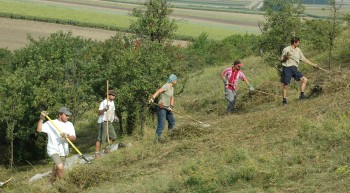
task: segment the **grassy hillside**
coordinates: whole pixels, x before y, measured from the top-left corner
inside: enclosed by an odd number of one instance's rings
[[[66,180],[50,186],[47,178],[28,184],[28,180],[35,174],[50,171],[51,163],[30,163],[26,166],[18,166],[11,170],[0,167],[0,181],[4,181],[12,176],[16,179],[3,187],[4,192],[156,192],[350,192],[350,155],[349,151],[350,145],[350,59],[345,57],[340,57],[348,43],[339,43],[334,53],[337,58],[332,73],[328,74],[303,64],[301,69],[309,80],[307,94],[311,97],[302,103],[298,99],[298,84],[293,80],[289,90],[289,105],[284,109],[281,104],[280,85],[275,70],[267,66],[257,57],[249,57],[241,60],[244,64],[243,70],[250,81],[254,84],[257,91],[249,96],[245,87],[241,84],[237,112],[231,115],[225,115],[226,104],[223,94],[223,85],[218,73],[230,65],[228,64],[204,69],[190,75],[184,92],[176,98],[175,110],[192,118],[211,125],[206,129],[194,121],[176,114],[177,124],[174,139],[166,137],[165,143],[157,144],[153,143],[155,122],[149,121],[143,137],[139,134],[119,140],[132,146],[123,148],[87,165],[78,166],[66,174]],[[76,124],[78,136],[77,145],[83,153],[94,152],[94,144],[96,129],[96,118],[93,112],[82,121]],[[321,54],[316,57],[309,57],[317,62],[326,61]],[[317,90],[312,88],[322,88],[322,93]],[[269,92],[269,96],[258,91]],[[348,37],[348,30],[342,37]],[[322,67],[326,66],[321,62]]]

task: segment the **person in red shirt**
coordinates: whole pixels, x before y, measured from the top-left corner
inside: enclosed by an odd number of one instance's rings
[[[227,111],[228,114],[234,112],[236,100],[237,98],[238,80],[240,79],[245,82],[248,86],[249,87],[249,91],[254,91],[254,87],[253,86],[249,84],[249,82],[244,74],[240,69],[243,65],[239,60],[235,60],[237,61],[234,61],[232,67],[230,67],[224,70],[221,74],[223,81],[225,85],[225,97],[228,102]]]

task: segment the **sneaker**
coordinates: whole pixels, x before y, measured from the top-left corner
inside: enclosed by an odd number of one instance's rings
[[[300,95],[299,99],[302,100],[304,100],[308,98],[304,95]]]
[[[284,98],[282,102],[283,106],[286,106],[287,104],[287,100],[285,99]]]

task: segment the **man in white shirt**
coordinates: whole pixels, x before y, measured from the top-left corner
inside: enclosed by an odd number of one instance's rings
[[[45,119],[45,115],[47,115],[47,112],[42,112],[40,115],[40,119],[37,125],[37,132],[45,132],[48,136],[47,152],[50,157],[53,160],[54,164],[50,181],[53,183],[56,181],[57,177],[62,180],[64,176],[64,161],[61,160],[69,155],[69,148],[67,138],[71,141],[75,141],[76,137],[75,130],[73,124],[69,120],[71,113],[67,107],[61,107],[58,112],[58,118],[52,121],[54,124],[49,121],[43,123]],[[61,132],[54,126],[56,125],[61,131]]]
[[[104,142],[110,143],[116,139],[116,133],[112,123],[116,121],[119,121],[118,117],[115,114],[115,106],[114,102],[116,95],[115,91],[113,90],[109,90],[108,93],[108,98],[102,101],[100,104],[98,111],[98,116],[99,114],[98,121],[98,137],[96,143],[96,148],[95,157],[97,158],[101,157],[100,149],[101,147],[101,143]],[[108,151],[108,147],[105,148],[105,153],[109,152]],[[108,125],[108,135],[107,134],[107,123]],[[107,139],[107,135],[109,138],[110,139]]]

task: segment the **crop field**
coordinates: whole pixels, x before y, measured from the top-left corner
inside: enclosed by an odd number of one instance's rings
[[[5,17],[22,16],[19,18],[54,23],[60,23],[64,21],[75,25],[76,23],[85,28],[78,28],[68,25],[57,25],[53,24],[46,28],[47,23],[37,21],[36,25],[43,25],[35,28],[42,29],[39,34],[35,29],[29,29],[32,23],[28,21],[29,25],[23,24],[27,21],[16,20],[22,25],[16,25],[15,19],[2,19],[1,24],[7,23],[8,25],[0,25],[0,47],[13,49],[18,48],[19,39],[24,40],[22,47],[27,43],[26,38],[28,33],[34,37],[47,36],[51,33],[60,30],[67,31],[70,27],[74,35],[87,34],[86,31],[95,31],[88,27],[103,28],[99,33],[91,33],[90,38],[100,40],[110,37],[102,34],[115,34],[115,31],[125,31],[135,18],[130,15],[132,9],[138,7],[143,0],[86,0],[82,1],[78,0],[0,0],[0,16]],[[259,21],[265,21],[262,12],[253,8],[262,1],[256,0],[205,0],[201,1],[197,0],[171,0],[174,13],[170,16],[177,21],[178,27],[176,34],[180,36],[191,37],[198,37],[202,32],[206,32],[209,38],[219,40],[234,34],[259,34],[260,30],[258,26]],[[323,16],[329,16],[329,11],[321,11],[326,6],[307,5],[305,12],[310,15]],[[350,3],[345,0],[341,11],[345,13],[350,13]],[[10,23],[14,23],[12,30]],[[83,30],[80,34],[78,29]]]
[[[306,5],[305,8],[305,13],[308,14],[316,16],[325,17],[326,17],[330,16],[329,7],[325,6],[317,5]],[[345,14],[350,14],[350,1],[348,2],[344,2],[342,6],[341,5],[340,13]]]
[[[135,19],[129,15],[132,9],[138,6],[134,0],[129,3],[124,3],[105,1],[90,0],[82,1],[71,0],[67,1],[63,0],[43,0],[21,1],[0,0],[0,14],[14,14],[37,18],[45,18],[49,21],[54,19],[77,21],[83,23],[87,23],[91,25],[107,26],[106,29],[110,26],[121,29],[127,28],[131,22]],[[177,34],[192,37],[197,37],[201,32],[206,32],[211,39],[222,39],[233,34],[260,33],[258,26],[258,22],[264,19],[261,14],[251,14],[232,12],[223,12],[183,9],[175,8],[172,16],[178,23],[178,27]],[[14,34],[14,40],[19,34],[23,34],[23,29],[14,28],[11,34]],[[230,1],[238,5],[243,6],[248,5],[250,1]],[[4,36],[1,36],[1,44],[5,44]],[[4,26],[0,26],[0,34],[3,30]],[[186,3],[186,1],[177,1],[177,3]],[[216,1],[216,3],[228,2],[228,1]],[[6,45],[0,45],[2,47],[10,47],[8,44]],[[47,33],[52,33],[52,28],[49,29]],[[62,27],[58,24],[57,31]],[[205,5],[202,1],[201,5]],[[30,30],[29,32],[35,33]],[[91,39],[97,39],[93,37]]]

